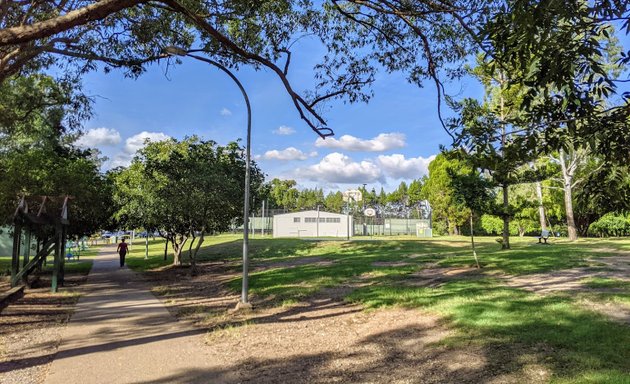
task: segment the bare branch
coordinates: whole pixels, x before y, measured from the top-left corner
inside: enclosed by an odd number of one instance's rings
[[[291,98],[300,116],[315,133],[324,138],[334,135],[331,129],[326,127],[326,122],[298,93],[294,91],[283,70],[267,58],[261,56],[247,51],[239,46],[208,23],[202,16],[195,14],[176,0],[164,0],[164,3],[171,7],[186,17],[201,29],[208,33],[212,37],[221,45],[227,49],[233,52],[236,56],[259,63],[275,72],[282,82],[287,92]],[[306,114],[305,111],[309,114],[316,120],[317,124],[312,121]]]

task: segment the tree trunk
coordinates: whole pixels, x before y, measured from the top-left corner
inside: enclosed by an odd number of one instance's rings
[[[569,240],[574,241],[578,239],[572,202],[572,194],[573,172],[573,164],[569,167],[567,167],[564,151],[561,149],[559,157],[563,178],[564,199],[568,233]]]
[[[509,226],[510,222],[509,213],[508,189],[508,186],[504,184],[502,188],[503,192],[503,212],[502,217],[503,221],[502,242],[502,249],[510,249],[509,236],[510,235],[509,230]]]
[[[146,260],[148,259],[149,245],[149,239],[148,232],[146,233],[145,244],[145,255],[144,259]]]
[[[537,198],[538,196],[539,208],[539,214],[541,229],[543,231],[547,230],[547,224],[544,206],[543,203],[542,185],[540,181],[535,183]]]
[[[569,240],[573,241],[578,239],[577,235],[577,231],[575,223],[574,216],[572,201],[572,189],[570,184],[566,184],[565,187],[565,195],[564,193],[565,207],[567,220],[567,224]]]
[[[481,268],[477,255],[475,245],[474,238],[474,234],[473,215],[471,211],[470,220],[471,242],[473,252],[473,256],[474,256],[477,268]]]
[[[167,259],[168,252],[168,248],[169,238],[167,237],[166,236],[165,241],[164,256],[163,260],[166,261]]]
[[[191,275],[196,275],[197,273],[196,264],[196,260],[198,252],[201,246],[204,241],[205,232],[205,228],[202,228],[200,237],[198,239],[197,244],[193,252],[191,260]]]
[[[193,255],[193,253],[192,248],[195,242],[196,238],[194,234],[194,231],[191,231],[192,235],[191,243],[189,245],[188,253],[190,264],[190,272],[189,270],[190,275],[195,275],[196,273],[196,268],[195,255]]]
[[[176,236],[173,239],[172,243],[173,247],[173,254],[174,256],[173,265],[179,266],[182,265],[182,261],[181,257],[183,249],[188,238],[186,236],[180,235],[178,240]]]

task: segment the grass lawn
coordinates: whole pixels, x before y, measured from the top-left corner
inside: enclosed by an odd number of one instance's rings
[[[65,268],[66,273],[70,274],[74,273],[84,275],[88,274],[92,265],[92,258],[97,255],[100,248],[100,246],[94,246],[85,251],[82,251],[79,260],[66,261]],[[0,256],[0,276],[10,276],[11,260],[11,256]],[[43,269],[43,274],[48,274],[52,273],[53,267],[53,258],[52,255],[47,258],[47,263]]]
[[[362,304],[367,310],[386,307],[419,308],[441,316],[448,326],[459,331],[441,343],[451,346],[475,344],[481,347],[489,357],[489,369],[518,370],[526,361],[534,360],[551,372],[550,381],[565,383],[630,383],[630,325],[613,321],[604,315],[585,308],[578,303],[584,296],[558,293],[542,295],[506,286],[499,277],[549,272],[578,267],[602,268],[593,258],[611,256],[630,251],[630,239],[584,239],[574,242],[552,239],[552,245],[538,245],[533,238],[512,239],[513,250],[501,251],[494,238],[478,238],[478,250],[484,273],[473,278],[454,278],[436,286],[418,286],[411,283],[415,273],[427,268],[455,267],[466,268],[475,265],[467,239],[462,237],[430,239],[391,239],[343,241],[308,241],[296,239],[252,238],[250,249],[253,271],[250,275],[250,289],[255,298],[269,299],[276,305],[297,302],[325,289],[340,286],[354,287],[345,298],[348,302]],[[242,239],[234,234],[208,237],[199,255],[200,261],[226,261],[234,273],[240,270]],[[630,282],[618,279],[594,278],[583,283],[594,290],[592,295],[630,307]],[[135,244],[128,258],[128,266],[145,271],[172,263],[172,255],[163,261],[163,241],[150,241],[149,260],[144,260],[144,247]],[[227,284],[236,292],[241,288],[241,278],[235,278]]]

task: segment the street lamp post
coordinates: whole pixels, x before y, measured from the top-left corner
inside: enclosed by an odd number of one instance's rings
[[[250,182],[251,144],[251,110],[249,98],[242,84],[234,74],[223,65],[213,60],[200,56],[195,55],[180,47],[169,46],[164,48],[165,52],[170,55],[187,56],[210,64],[218,68],[227,74],[238,86],[245,100],[247,111],[247,126],[246,149],[245,191],[244,196],[243,233],[243,248],[242,252],[243,262],[242,290],[241,299],[237,305],[237,309],[250,309],[251,305],[248,300],[248,291],[249,287],[248,280],[249,258],[249,214],[250,206],[249,202],[250,198]]]

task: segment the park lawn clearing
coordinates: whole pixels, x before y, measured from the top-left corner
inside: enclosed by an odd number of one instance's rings
[[[250,291],[256,310],[248,314],[231,312],[240,292],[241,240],[232,235],[215,236],[199,253],[200,276],[188,276],[185,268],[170,268],[149,258],[147,265],[159,265],[152,270],[139,265],[156,285],[155,291],[178,317],[193,321],[209,330],[207,341],[212,354],[229,367],[248,367],[240,378],[244,382],[272,382],[277,378],[317,382],[512,382],[621,383],[630,382],[630,326],[584,305],[582,296],[561,290],[542,294],[510,286],[506,282],[511,278],[529,278],[576,270],[601,274],[591,284],[608,285],[618,295],[625,294],[626,283],[605,280],[606,259],[620,258],[621,263],[630,252],[630,242],[626,240],[582,240],[572,243],[553,238],[551,246],[537,245],[535,239],[514,239],[512,251],[500,251],[493,238],[480,238],[478,251],[484,268],[479,273],[470,268],[474,263],[468,243],[462,237],[413,240],[306,241],[294,239],[251,239],[252,266],[250,277]],[[444,276],[428,286],[414,283],[422,279],[429,280],[437,270]],[[292,372],[302,372],[302,376],[292,376]]]

